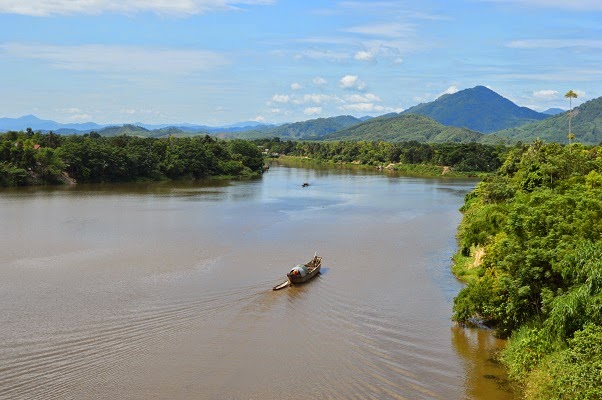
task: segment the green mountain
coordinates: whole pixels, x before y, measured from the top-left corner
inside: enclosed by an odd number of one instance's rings
[[[530,142],[538,138],[548,142],[568,143],[568,129],[569,111],[550,117],[544,120],[519,127],[510,129],[506,129],[495,133],[495,136],[510,143],[519,141]],[[586,144],[598,144],[602,142],[602,97],[600,97],[589,101],[573,109],[573,115],[571,123],[571,129],[575,136],[574,142]],[[489,142],[490,137],[483,140]]]
[[[114,136],[119,136],[123,135],[144,137],[148,137],[152,136],[152,131],[148,129],[136,125],[126,124],[121,126],[113,126],[107,127],[97,131],[98,134],[109,137]]]
[[[286,124],[275,127],[271,127],[242,132],[232,135],[243,139],[278,137],[285,139],[321,139],[326,135],[346,128],[358,124],[363,120],[347,115],[344,116],[340,116],[325,118],[321,118]]]
[[[207,134],[206,132],[200,131],[192,131],[184,130],[178,127],[167,127],[159,129],[149,129],[136,125],[127,124],[120,126],[112,126],[99,130],[97,133],[103,136],[109,137],[122,135],[144,137],[152,137],[156,138],[172,136],[177,137],[181,137],[201,135]]]
[[[413,114],[399,115],[392,117],[388,116],[371,119],[367,121],[336,132],[323,137],[324,140],[369,141],[376,141],[399,142],[409,141],[428,142],[477,142],[485,135],[465,128],[451,127],[445,126],[430,118],[421,115]]]
[[[466,89],[453,94],[443,95],[433,102],[420,104],[406,110],[401,114],[418,114],[430,117],[443,125],[461,127],[485,133],[495,132],[503,129],[520,126],[528,123],[544,119],[549,116],[524,107],[520,107],[511,101],[501,96],[495,92],[483,86],[477,86],[470,89]]]

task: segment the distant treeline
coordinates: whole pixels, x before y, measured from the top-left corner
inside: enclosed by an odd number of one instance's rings
[[[465,172],[492,172],[499,168],[508,150],[506,146],[495,146],[476,143],[421,143],[414,141],[396,143],[363,141],[359,142],[315,142],[283,141],[278,138],[271,139],[258,139],[253,142],[264,147],[273,153],[284,155],[307,157],[336,162],[354,162],[366,165],[381,165],[390,163],[423,164],[446,166],[451,167],[455,170]]]
[[[0,186],[17,186],[33,184],[58,183],[65,175],[79,182],[111,182],[145,180],[175,179],[184,177],[197,178],[216,176],[238,176],[260,174],[263,167],[263,156],[255,144],[242,140],[223,141],[208,136],[156,139],[130,136],[102,137],[94,132],[84,135],[61,136],[53,133],[43,134],[29,130],[0,134]]]
[[[514,147],[497,173],[480,182],[474,191],[466,197],[463,220],[459,228],[460,252],[455,258],[463,267],[455,270],[469,282],[455,299],[454,317],[457,321],[467,323],[478,320],[494,328],[501,336],[510,336],[510,341],[501,358],[509,368],[510,375],[524,384],[527,398],[540,399],[602,399],[602,147],[567,146],[537,142],[531,145]]]

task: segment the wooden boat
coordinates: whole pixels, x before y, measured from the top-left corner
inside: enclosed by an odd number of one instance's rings
[[[322,257],[315,255],[308,263],[301,265],[296,265],[287,275],[287,281],[284,282],[274,287],[273,290],[278,290],[287,287],[292,284],[297,284],[306,282],[315,277],[320,271],[321,267]]]

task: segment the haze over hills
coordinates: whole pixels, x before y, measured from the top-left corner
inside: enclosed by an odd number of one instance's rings
[[[283,139],[304,140],[384,140],[394,142],[414,140],[422,142],[455,142],[512,143],[520,140],[527,142],[540,138],[547,141],[568,143],[568,113],[559,109],[549,109],[547,113],[561,112],[553,116],[536,112],[525,107],[520,107],[487,88],[477,85],[476,87],[445,95],[432,102],[415,106],[399,114],[391,113],[374,118],[370,117],[358,118],[348,115],[314,119],[275,126],[252,121],[216,127],[186,123],[174,125],[162,124],[146,124],[102,125],[91,122],[78,124],[63,124],[29,115],[18,118],[0,118],[0,132],[11,130],[24,130],[30,126],[33,130],[52,131],[61,134],[79,134],[96,131],[103,136],[130,135],[144,137],[189,136],[210,134],[220,137],[249,139],[279,137]],[[602,97],[583,104],[575,109],[572,124],[576,141],[589,144],[602,142]],[[491,134],[493,126],[508,125],[512,128],[501,129]],[[475,128],[469,129],[456,126],[462,124],[481,128],[482,134]],[[438,118],[447,122],[443,123]]]
[[[61,129],[80,131],[84,131],[97,130],[102,128],[107,125],[100,125],[92,122],[64,124],[49,120],[43,120],[33,115],[27,115],[17,118],[0,118],[0,132],[12,130],[23,130],[30,128],[35,131],[40,130],[44,131],[51,130],[55,131]]]
[[[566,110],[559,108],[550,108],[542,112],[543,114],[550,115],[556,115],[564,112],[568,110]]]
[[[88,133],[92,131],[100,131],[106,128],[124,127],[129,126],[122,131],[126,132],[134,126],[148,130],[148,131],[161,130],[168,128],[174,128],[184,133],[203,134],[209,133],[236,132],[275,126],[254,121],[247,121],[229,125],[215,127],[203,125],[185,123],[179,124],[147,124],[138,122],[133,124],[98,124],[93,122],[79,123],[61,123],[51,120],[44,120],[32,115],[27,115],[17,118],[0,118],[0,132],[24,130],[30,128],[35,131],[51,131],[61,134],[77,134]],[[105,134],[109,137],[111,129]]]
[[[567,111],[543,120],[518,127],[504,130],[497,132],[491,137],[484,138],[484,142],[495,142],[501,140],[505,142],[510,143],[519,141],[528,142],[534,141],[538,138],[547,142],[568,143],[568,122],[569,112]],[[575,136],[574,141],[585,144],[598,144],[602,142],[602,96],[584,103],[573,109],[573,115],[571,123],[571,129]]]
[[[478,142],[484,135],[481,133],[462,128],[445,126],[428,117],[416,114],[403,114],[394,116],[386,116],[375,118],[325,136],[323,140],[335,140],[358,141],[362,140],[371,141],[377,141],[398,142],[407,141],[430,142]]]
[[[518,126],[546,118],[549,116],[535,111],[525,107],[521,107],[484,86],[476,86],[476,87],[459,91],[453,94],[445,94],[432,102],[420,104],[403,111],[402,114],[419,114],[430,117],[443,125],[461,127],[484,133],[490,133],[504,129]]]

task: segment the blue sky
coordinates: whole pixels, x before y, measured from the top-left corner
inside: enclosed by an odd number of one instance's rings
[[[61,122],[144,123],[192,123],[219,125],[252,120],[277,123],[348,114],[357,116],[380,115],[436,99],[439,95],[480,85],[487,86],[520,105],[542,111],[550,107],[569,108],[564,95],[570,88],[580,94],[574,105],[602,95],[602,0],[475,0],[367,1],[269,0],[0,0],[0,118],[31,114]]]

